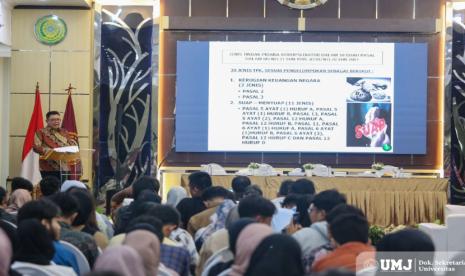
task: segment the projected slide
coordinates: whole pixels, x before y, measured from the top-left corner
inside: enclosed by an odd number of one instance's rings
[[[199,43],[184,42],[178,48],[178,72],[176,128],[176,151],[307,152],[408,153],[425,153],[426,118],[426,46],[421,44],[410,44],[405,48],[393,43],[310,43],[254,42],[221,42]],[[410,60],[409,53],[419,49],[423,59],[411,61],[421,73],[414,80],[402,74],[406,69],[395,63],[401,58]],[[408,106],[404,99],[413,97],[416,104]],[[187,131],[203,139],[187,137]],[[406,147],[405,143],[412,143],[412,147]],[[194,71],[190,66],[200,67]],[[412,128],[407,132],[408,124]],[[194,129],[196,124],[201,129]],[[205,72],[199,72],[203,67]],[[189,58],[186,51],[190,51]]]

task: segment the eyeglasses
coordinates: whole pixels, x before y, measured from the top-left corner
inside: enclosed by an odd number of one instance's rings
[[[317,211],[319,210],[315,207],[312,207],[308,208],[308,213],[311,213],[313,211]]]

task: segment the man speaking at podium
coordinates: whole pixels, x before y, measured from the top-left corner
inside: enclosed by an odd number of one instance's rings
[[[33,150],[41,156],[39,163],[40,172],[43,179],[48,176],[54,176],[63,181],[61,173],[64,172],[69,171],[69,166],[66,164],[62,164],[60,168],[60,162],[55,160],[48,160],[43,157],[48,155],[54,148],[70,146],[77,146],[78,144],[66,130],[60,127],[61,123],[61,118],[58,111],[49,111],[46,115],[46,120],[47,126],[44,128],[37,131],[34,138]],[[69,174],[68,172],[63,174]]]

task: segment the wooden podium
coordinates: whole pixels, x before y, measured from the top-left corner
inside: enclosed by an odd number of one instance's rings
[[[60,172],[60,180],[63,184],[64,181],[69,179],[78,180],[82,177],[81,153],[81,148],[76,152],[63,152],[54,149],[39,158],[45,160],[51,160],[59,162]]]

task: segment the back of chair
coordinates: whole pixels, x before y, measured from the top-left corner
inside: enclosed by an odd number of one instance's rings
[[[232,253],[229,249],[229,247],[226,247],[222,249],[213,254],[205,263],[203,271],[201,276],[208,276],[210,270],[217,264],[221,262],[228,262],[234,259],[234,257]]]
[[[456,205],[448,204],[444,207],[444,219],[446,222],[447,217],[451,215],[455,215],[460,214],[465,215],[465,206],[460,205]]]
[[[76,258],[77,262],[79,267],[80,275],[83,275],[91,271],[88,261],[83,253],[76,247],[70,243],[65,241],[60,241],[60,242],[63,246],[71,251]]]
[[[40,268],[40,266],[32,264],[26,263],[20,262],[22,263],[15,262],[12,267],[13,270],[24,276],[49,276],[51,275],[47,270]]]

